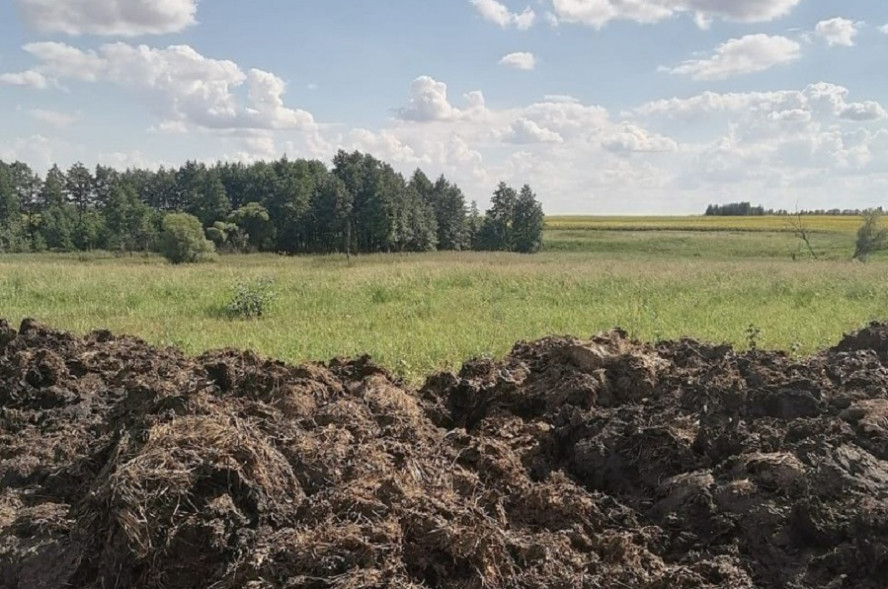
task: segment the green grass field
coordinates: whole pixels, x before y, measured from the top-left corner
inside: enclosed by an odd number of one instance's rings
[[[79,334],[97,327],[137,335],[155,344],[179,346],[192,353],[220,347],[249,348],[287,361],[324,360],[337,356],[368,353],[396,372],[415,380],[437,369],[453,368],[472,355],[504,355],[515,341],[553,334],[584,336],[618,325],[644,340],[689,336],[746,347],[746,329],[752,324],[761,330],[758,346],[811,351],[835,343],[842,333],[888,315],[888,264],[879,259],[867,264],[849,262],[854,234],[824,232],[815,240],[833,260],[790,259],[797,248],[794,237],[778,232],[613,231],[547,230],[545,252],[536,255],[461,253],[359,256],[348,262],[342,257],[224,256],[215,264],[174,267],[155,257],[46,255],[0,256],[0,316],[16,322],[27,316]],[[272,276],[278,296],[266,317],[259,320],[231,320],[222,312],[237,281]]]

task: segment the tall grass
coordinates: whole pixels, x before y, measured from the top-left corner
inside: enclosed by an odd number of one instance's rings
[[[751,323],[761,329],[758,346],[811,351],[834,343],[841,333],[888,314],[885,264],[870,263],[790,261],[789,257],[725,259],[664,254],[656,258],[632,251],[611,255],[582,252],[555,252],[529,256],[507,254],[453,253],[360,256],[349,261],[339,257],[230,256],[213,265],[173,267],[156,258],[131,258],[59,256],[0,256],[0,316],[16,322],[26,316],[81,334],[97,327],[137,335],[157,345],[176,345],[192,353],[220,347],[248,348],[293,362],[369,353],[385,365],[413,380],[435,370],[453,368],[471,355],[503,355],[515,341],[553,334],[585,335],[619,325],[636,337],[649,340],[687,336],[746,345],[746,329]],[[237,282],[272,277],[278,297],[261,320],[230,320],[223,311]]]

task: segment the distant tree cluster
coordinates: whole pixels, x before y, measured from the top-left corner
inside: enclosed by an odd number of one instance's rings
[[[442,176],[433,182],[419,169],[408,180],[389,165],[367,154],[338,152],[329,169],[322,161],[284,158],[274,162],[205,164],[191,161],[177,169],[119,171],[101,165],[92,170],[79,163],[64,171],[54,165],[43,178],[24,163],[0,163],[0,251],[66,251],[104,249],[124,252],[147,251],[174,251],[170,235],[188,236],[196,251],[173,253],[177,257],[204,256],[214,248],[223,251],[270,251],[286,253],[357,253],[479,249],[533,253],[540,249],[543,223],[542,207],[528,185],[517,191],[501,182],[493,196],[491,209],[482,215],[473,201],[469,206],[460,188]],[[196,225],[185,216],[196,218],[201,231],[199,239],[194,236]]]
[[[796,216],[800,215],[809,216],[815,215],[824,216],[866,216],[871,209],[824,209],[793,211],[788,211],[784,209],[766,209],[759,205],[755,207],[748,202],[737,202],[720,205],[711,203],[706,209],[705,216],[761,216],[765,215],[784,216]],[[877,211],[883,212],[880,206]]]
[[[720,205],[716,204],[711,204],[706,208],[705,216],[762,216],[768,214],[762,206],[754,206],[747,202],[739,202]]]

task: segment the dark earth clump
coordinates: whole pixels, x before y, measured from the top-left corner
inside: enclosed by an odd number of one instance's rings
[[[5,589],[194,588],[660,588],[884,588],[888,583],[888,325],[873,325],[813,357],[797,358],[778,352],[741,352],[688,340],[648,345],[634,342],[618,329],[587,340],[552,338],[517,345],[503,360],[472,359],[459,373],[434,375],[417,391],[365,358],[294,366],[229,349],[194,358],[102,331],[79,338],[25,320],[17,332],[0,320],[0,587]]]

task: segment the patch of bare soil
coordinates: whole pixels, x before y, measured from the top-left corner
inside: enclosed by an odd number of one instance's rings
[[[436,374],[417,392],[365,358],[293,367],[245,352],[218,351],[195,358],[101,331],[80,339],[25,320],[18,331],[0,321],[0,587],[13,589],[174,588],[652,588],[885,588],[888,573],[888,326],[875,324],[816,356],[800,359],[774,352],[741,352],[688,340],[651,345],[631,341],[618,329],[587,340],[556,338],[518,344],[502,361],[471,360],[456,374]]]

